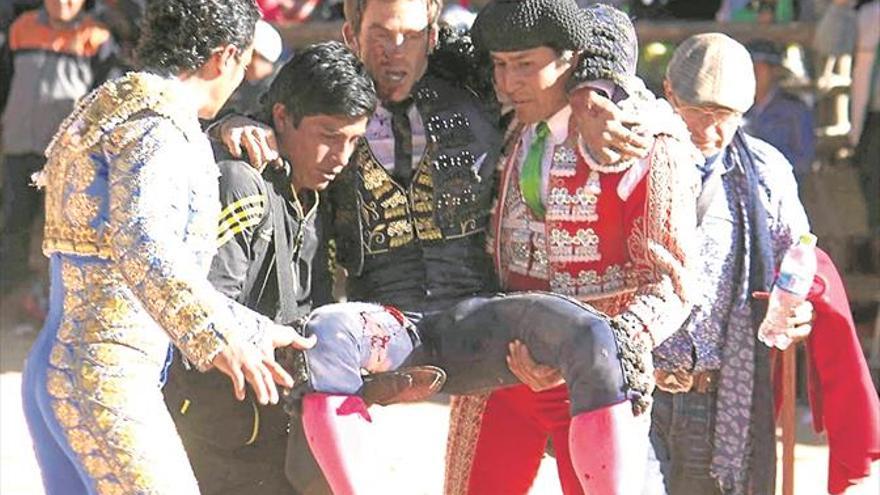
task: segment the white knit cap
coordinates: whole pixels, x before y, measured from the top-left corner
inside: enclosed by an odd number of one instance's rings
[[[264,20],[258,20],[256,26],[254,37],[254,51],[267,60],[272,63],[276,63],[282,54],[283,46],[281,36],[273,26]]]
[[[749,52],[743,45],[726,35],[719,33],[705,33],[692,36],[681,43],[675,51],[667,67],[666,76],[676,97],[688,104],[697,106],[714,105],[745,113],[754,103],[756,85],[753,64]]]

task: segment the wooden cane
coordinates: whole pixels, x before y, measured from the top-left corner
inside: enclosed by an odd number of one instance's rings
[[[794,485],[796,426],[796,406],[795,402],[796,390],[797,352],[795,344],[782,352],[783,366],[782,388],[783,398],[781,415],[783,448],[782,457],[782,495],[795,495]]]

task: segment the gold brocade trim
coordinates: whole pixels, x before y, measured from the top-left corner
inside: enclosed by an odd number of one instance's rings
[[[62,123],[46,150],[47,156],[52,155],[57,147],[84,149],[93,147],[107,131],[128,120],[139,112],[150,111],[170,119],[188,138],[202,134],[197,118],[197,113],[178,80],[143,72],[132,72],[120,78],[106,82],[80,101],[75,109]]]
[[[434,217],[434,200],[435,192],[434,188],[433,177],[431,173],[420,167],[416,174],[411,189],[411,198],[415,229],[419,239],[424,240],[437,240],[442,238],[442,233],[436,223]]]
[[[369,196],[364,198],[362,215],[369,231],[365,233],[365,249],[367,254],[378,254],[410,244],[416,239],[427,241],[441,239],[442,234],[434,218],[434,189],[433,178],[429,168],[431,154],[429,145],[415,171],[412,183],[408,191],[396,183],[388,172],[378,161],[366,142],[362,140],[353,162],[359,164],[362,182]]]
[[[160,324],[192,362],[204,369],[225,342],[208,317],[211,313],[178,272],[173,260],[159,258],[160,254],[144,224],[179,223],[167,228],[181,238],[197,259],[210,260],[216,227],[216,217],[211,207],[216,207],[216,197],[206,192],[190,205],[198,214],[190,214],[185,218],[167,218],[165,205],[156,201],[141,203],[142,188],[168,187],[165,182],[149,183],[156,178],[148,171],[135,168],[148,163],[159,147],[165,145],[164,134],[143,140],[144,126],[126,123],[106,132],[102,152],[113,159],[110,183],[93,194],[72,189],[73,178],[56,174],[72,173],[75,169],[64,171],[64,163],[77,163],[78,155],[90,155],[88,151],[59,148],[47,165],[48,183],[44,251],[48,254],[59,253],[113,259],[112,264],[102,265],[100,273],[93,267],[84,272],[90,280],[83,285],[83,300],[102,301],[110,297],[102,292],[108,287],[130,287],[131,291],[118,290],[118,294],[129,294],[146,318],[146,310],[155,318],[147,326]],[[206,167],[202,183],[216,187],[216,177]],[[178,144],[189,146],[174,128],[169,127],[171,139],[180,139]],[[98,159],[91,167],[101,167]],[[192,159],[203,158],[193,152]],[[106,318],[103,323],[115,328]],[[199,182],[191,185],[198,189]]]
[[[138,157],[148,156],[151,151],[150,146],[130,149],[144,129],[138,127],[113,133],[118,127],[140,113],[148,111],[167,118],[190,140],[202,136],[195,111],[178,81],[146,73],[135,73],[105,83],[82,100],[64,122],[46,150],[47,162],[37,181],[46,191],[46,217],[43,250],[47,255],[56,252],[110,258],[109,232],[94,225],[104,205],[101,198],[88,190],[96,181],[100,165],[92,155],[104,153],[96,149],[101,139],[108,137],[107,152],[113,154],[127,147]],[[133,166],[133,161],[116,164],[120,167]]]
[[[197,494],[198,489],[157,384],[167,351],[168,339],[150,318],[138,310],[130,292],[120,288],[118,274],[104,264],[77,266],[63,261],[60,270],[65,294],[63,302],[64,315],[50,353],[45,384],[53,414],[71,449],[87,475],[90,489],[101,495],[141,493],[172,494]]]
[[[92,241],[80,242],[65,240],[63,236],[58,236],[55,238],[49,238],[47,230],[47,237],[42,244],[43,253],[50,253],[71,254],[89,256],[95,256],[106,259],[111,256],[111,250],[105,242]]]
[[[447,438],[446,463],[445,471],[444,490],[445,495],[468,495],[469,480],[481,428],[482,418],[489,398],[489,394],[453,396],[451,401],[449,430]]]
[[[413,228],[407,218],[406,204],[408,203],[404,192],[393,181],[388,173],[375,158],[367,143],[362,139],[354,162],[360,165],[360,176],[370,197],[365,197],[362,215],[369,230],[364,248],[368,254],[375,254],[410,243],[413,239]]]
[[[203,297],[198,297],[190,282],[177,275],[172,261],[157,258],[155,253],[136,235],[130,233],[138,231],[136,214],[130,210],[136,206],[124,203],[110,212],[111,222],[116,228],[117,235],[114,241],[117,246],[114,263],[125,280],[125,285],[136,291],[137,299],[171,337],[188,359],[201,369],[206,369],[217,352],[226,345],[224,337],[214,328],[210,308],[203,303]],[[132,189],[119,197],[134,198],[137,184],[131,180],[119,180],[121,187]],[[215,224],[211,222],[203,236],[211,242]],[[216,222],[216,216],[205,214],[205,218],[212,217]]]

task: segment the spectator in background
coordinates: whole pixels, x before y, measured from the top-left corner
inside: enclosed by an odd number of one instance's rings
[[[860,167],[865,196],[868,206],[868,219],[875,238],[880,237],[880,21],[880,0],[874,0],[860,5],[857,11],[858,18],[856,48],[854,60],[852,91],[852,126],[850,134],[850,142],[856,146],[856,161]]]
[[[341,0],[255,0],[261,12],[264,20],[274,23],[299,23],[314,19],[328,20],[333,16],[341,13]]]
[[[687,0],[630,0],[630,13],[637,18],[663,18],[697,20],[709,20],[713,19],[722,2],[721,0],[703,0],[699,1]]]
[[[260,98],[268,89],[278,69],[283,50],[283,43],[280,35],[276,29],[266,21],[260,20],[257,24],[254,39],[254,52],[252,60],[245,73],[245,78],[225,106],[224,110],[233,110],[243,114],[252,114],[260,110]]]
[[[799,97],[779,86],[787,71],[782,64],[782,52],[779,46],[767,40],[755,40],[747,46],[753,60],[756,83],[755,104],[745,115],[747,132],[771,144],[781,152],[793,166],[796,179],[800,182],[809,172],[815,156],[815,138],[813,113],[812,108]]]
[[[867,210],[867,218],[870,231],[867,241],[868,252],[861,252],[857,257],[867,262],[866,271],[873,271],[880,260],[880,185],[880,103],[880,73],[878,52],[880,43],[880,2],[876,0],[831,0],[816,28],[813,48],[827,59],[817,83],[821,87],[831,87],[838,81],[848,81],[851,74],[851,102],[848,122],[844,110],[835,112],[835,128],[848,128],[850,145],[855,146],[854,162],[859,169]]]
[[[41,9],[22,14],[11,25],[3,55],[0,87],[4,88],[3,138],[2,230],[0,234],[0,294],[4,294],[29,275],[28,264],[30,229],[41,208],[41,194],[31,186],[31,175],[41,169],[45,161],[43,152],[63,119],[72,111],[75,101],[104,80],[113,63],[116,48],[109,31],[84,13],[85,0],[45,0]]]
[[[795,14],[794,0],[723,0],[715,17],[718,22],[752,22],[756,21],[760,23],[787,22],[794,20]],[[681,1],[681,3],[695,4],[703,2]]]
[[[13,21],[21,14],[26,11],[38,8],[41,4],[41,0],[7,0],[0,3],[0,31],[6,32]]]

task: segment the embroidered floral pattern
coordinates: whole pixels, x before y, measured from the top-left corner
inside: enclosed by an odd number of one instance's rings
[[[578,229],[573,235],[565,230],[550,230],[549,254],[551,258],[557,259],[561,262],[588,262],[600,260],[599,245],[600,241],[599,237],[592,228]]]
[[[362,141],[353,159],[359,166],[359,173],[367,195],[363,200],[362,216],[365,225],[364,234],[364,243],[367,254],[377,254],[409,244],[415,239],[418,232],[413,216],[417,216],[422,221],[421,226],[429,231],[433,216],[433,202],[424,200],[425,196],[432,199],[431,182],[425,182],[423,170],[428,158],[427,151],[415,172],[413,190],[419,182],[418,193],[413,194],[417,199],[410,205],[406,191],[392,180],[390,175],[375,158],[366,142]]]

